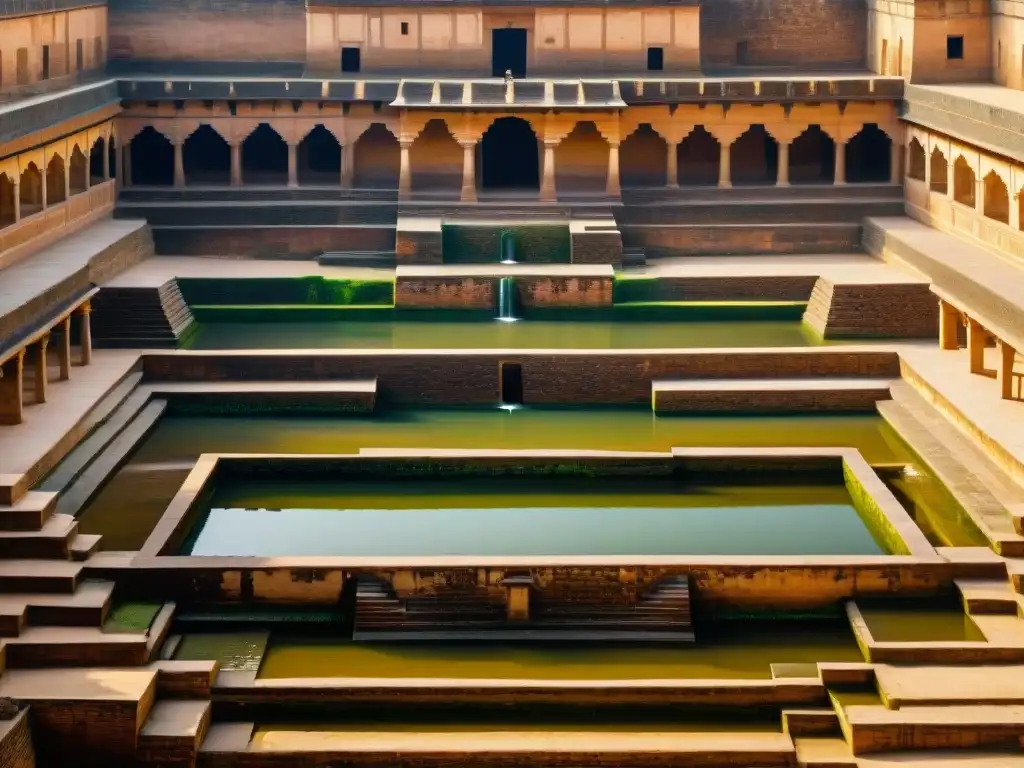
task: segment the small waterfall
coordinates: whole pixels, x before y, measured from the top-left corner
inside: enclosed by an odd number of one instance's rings
[[[500,263],[505,264],[511,264],[516,263],[516,244],[514,232],[505,232],[501,234],[499,248]]]
[[[515,292],[513,279],[509,277],[501,277],[499,283],[499,309],[498,320],[505,322],[512,322],[516,320],[515,313]]]

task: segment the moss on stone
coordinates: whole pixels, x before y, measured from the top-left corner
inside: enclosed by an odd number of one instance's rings
[[[854,507],[872,534],[887,553],[897,555],[911,555],[910,550],[879,504],[863,485],[858,477],[844,460],[843,465],[844,480]]]
[[[127,601],[116,604],[111,610],[103,626],[103,631],[110,633],[144,633],[149,629],[159,612],[163,607],[163,602],[139,602]]]
[[[377,305],[392,306],[394,302],[394,280],[371,280],[333,279],[314,275],[294,278],[239,278],[235,279],[179,278],[177,282],[185,300],[190,306],[201,305],[235,306],[242,305],[323,305],[330,306],[353,305]]]

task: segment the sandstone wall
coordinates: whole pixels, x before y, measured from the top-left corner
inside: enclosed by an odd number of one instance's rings
[[[107,48],[107,9],[104,5],[69,11],[0,19],[0,92],[7,92],[48,79],[58,78],[104,67]],[[48,70],[44,79],[43,47],[48,48]],[[79,45],[82,53],[79,59]]]

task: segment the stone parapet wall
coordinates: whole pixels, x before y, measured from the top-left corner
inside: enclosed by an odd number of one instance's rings
[[[217,228],[189,227],[173,228],[155,227],[152,232],[157,253],[169,255],[226,256],[277,259],[311,259],[324,252],[339,251],[392,251],[395,247],[395,231],[393,227],[358,227],[260,227],[246,226],[235,228]]]
[[[820,278],[815,286],[803,320],[825,338],[936,338],[938,334],[938,303],[927,282],[882,284],[841,284]]]
[[[738,225],[681,226],[663,225],[625,225],[621,228],[624,246],[644,246],[649,256],[726,255],[848,252],[856,250],[861,237],[861,224],[818,224],[788,225],[784,224]]]
[[[36,761],[29,724],[29,709],[24,709],[16,715],[13,720],[2,724],[3,733],[0,737],[0,764],[6,768],[36,768]]]
[[[627,279],[616,281],[616,302],[731,301],[747,300],[768,301],[808,301],[818,279],[817,275],[797,276],[778,276],[768,275],[746,276],[732,276],[725,275],[712,277],[682,277],[664,276],[648,279]]]
[[[610,264],[617,267],[621,264],[623,248],[622,237],[618,230],[608,230],[604,231],[574,231],[571,236],[572,264]]]

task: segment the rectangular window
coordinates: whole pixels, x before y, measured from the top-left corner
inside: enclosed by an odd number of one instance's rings
[[[76,41],[76,71],[82,71],[84,67],[84,53],[83,40],[79,38]]]
[[[42,62],[41,79],[45,80],[50,78],[50,46],[44,45],[42,48]]]
[[[963,35],[951,35],[947,36],[946,51],[948,60],[962,60],[964,57],[964,39]]]
[[[355,73],[360,71],[360,49],[356,47],[343,47],[341,55],[341,72],[351,72]]]
[[[400,22],[400,33],[404,36],[409,34],[409,26],[408,22]]]
[[[747,66],[749,59],[749,44],[746,40],[737,42],[736,47],[736,64],[742,66]]]
[[[664,52],[662,47],[649,47],[647,50],[647,71],[662,71],[664,68]]]
[[[500,378],[500,396],[502,404],[511,405],[524,405],[524,393],[522,367],[521,363],[501,362],[499,374]]]
[[[16,63],[16,81],[18,85],[24,85],[29,83],[29,71],[28,48],[21,48],[17,50]]]

